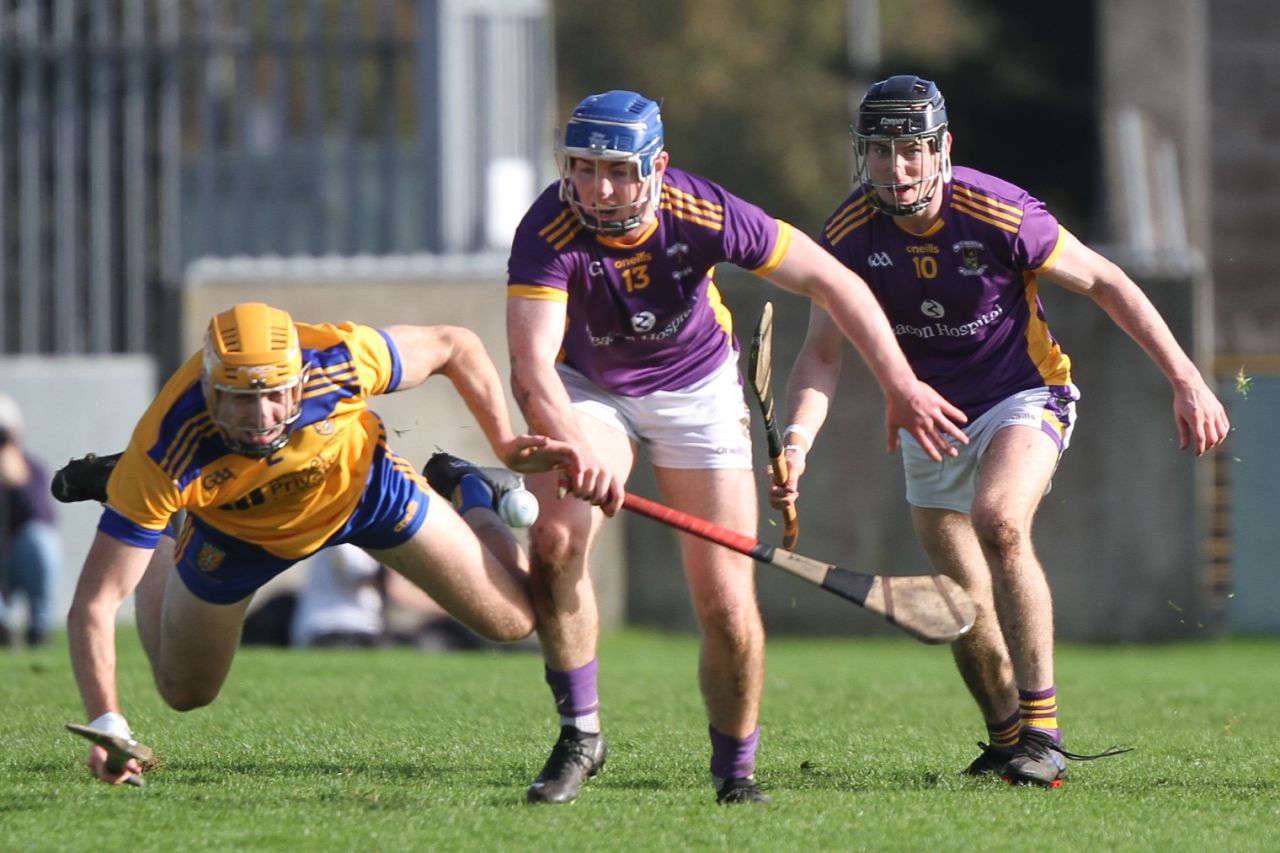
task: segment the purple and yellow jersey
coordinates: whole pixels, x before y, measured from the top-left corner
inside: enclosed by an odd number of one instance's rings
[[[760,275],[768,275],[779,266],[791,242],[792,227],[711,182],[671,167],[665,171],[656,221],[637,239],[626,243],[585,229],[568,205],[559,199],[559,183],[549,186],[529,209],[515,234],[508,269],[508,298],[551,300],[568,304],[561,360],[610,393],[633,396],[686,387],[712,373],[736,347],[731,317],[714,283],[714,265],[727,261]]]
[[[1061,226],[1041,202],[1016,186],[972,169],[956,166],[952,181],[945,187],[941,216],[924,235],[911,234],[871,206],[864,187],[855,191],[825,224],[821,241],[825,248],[866,280],[886,312],[899,343],[917,375],[973,419],[1004,398],[1032,387],[1070,384],[1070,360],[1050,333],[1038,295],[1038,274],[1052,267],[1061,248]]]
[[[311,366],[303,394],[303,407],[287,445],[268,459],[255,459],[229,452],[210,416],[201,387],[201,353],[194,355],[167,382],[140,421],[108,484],[108,505],[98,528],[127,544],[151,548],[174,513],[183,508],[219,531],[289,560],[303,557],[322,547],[345,523],[362,499],[376,447],[386,439],[380,419],[368,409],[368,397],[395,391],[401,379],[401,358],[392,341],[379,329],[347,323],[340,326],[296,324],[304,362]]]

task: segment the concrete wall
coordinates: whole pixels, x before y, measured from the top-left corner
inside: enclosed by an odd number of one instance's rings
[[[235,276],[219,271],[192,279],[183,295],[183,351],[196,350],[211,315],[238,301],[265,301],[291,311],[297,320],[322,322],[361,321],[381,326],[397,323],[458,324],[478,331],[505,382],[509,371],[505,335],[505,286],[500,276],[431,281],[413,277],[323,277],[312,280],[264,275],[252,270]],[[53,471],[72,456],[124,449],[135,425],[172,366],[159,371],[150,357],[0,357],[4,389],[22,405],[27,423],[27,447]],[[376,399],[374,408],[386,421],[396,450],[421,464],[439,448],[487,465],[498,464],[486,440],[447,379],[438,376],[416,389]],[[619,627],[624,617],[625,517],[609,521],[597,544],[594,574],[604,628]],[[57,594],[58,624],[63,623],[74,585],[101,512],[98,504],[57,505],[65,559]],[[298,583],[298,572],[284,573],[259,598]],[[524,430],[524,421],[507,394],[514,427]],[[132,620],[132,610],[126,607],[121,619]]]
[[[1213,0],[1209,15],[1212,33],[1208,124],[1212,149],[1212,194],[1210,203],[1214,237],[1212,266],[1216,289],[1217,351],[1248,356],[1280,353],[1280,285],[1276,282],[1280,261],[1280,241],[1275,239],[1275,228],[1280,219],[1280,63],[1280,10],[1275,3],[1256,0]]]
[[[1206,374],[1215,371],[1236,432],[1216,456],[1214,467],[1197,466],[1197,523],[1209,532],[1205,571],[1210,610],[1234,629],[1280,631],[1280,619],[1267,596],[1274,591],[1274,483],[1280,480],[1280,461],[1254,440],[1272,424],[1274,381],[1280,374],[1280,288],[1276,283],[1280,246],[1272,234],[1280,213],[1280,96],[1280,17],[1274,4],[1249,0],[1117,0],[1099,5],[1104,115],[1110,122],[1125,106],[1140,112],[1146,133],[1142,153],[1153,159],[1159,145],[1171,141],[1177,153],[1183,204],[1150,204],[1147,209],[1156,226],[1183,219],[1196,257],[1196,356]],[[1107,136],[1107,194],[1114,241],[1132,248],[1142,235],[1127,211],[1142,208],[1121,165],[1134,154],[1118,146],[1114,132]],[[1246,396],[1233,388],[1237,370],[1256,380],[1256,390]]]
[[[1175,248],[1184,240],[1199,253],[1207,254],[1212,242],[1208,164],[1210,139],[1209,116],[1209,16],[1206,0],[1109,0],[1098,5],[1100,103],[1104,133],[1104,163],[1107,210],[1113,241],[1128,246],[1151,240],[1155,249]],[[1176,156],[1177,199],[1161,188],[1161,148],[1170,143]],[[1117,122],[1127,110],[1141,123],[1139,139],[1118,136]],[[1149,236],[1139,233],[1147,224],[1154,230]],[[1133,174],[1139,162],[1146,167],[1141,175]]]

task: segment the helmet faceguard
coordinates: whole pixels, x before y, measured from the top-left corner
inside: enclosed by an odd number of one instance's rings
[[[259,303],[242,303],[213,317],[206,335],[203,358],[202,384],[209,412],[229,448],[235,453],[255,458],[268,457],[288,443],[292,426],[301,415],[303,391],[309,368],[303,361],[297,330],[288,312]]]
[[[927,208],[938,190],[951,179],[951,161],[946,145],[948,123],[944,99],[934,82],[909,75],[899,75],[874,83],[863,97],[852,132],[857,181],[867,186],[870,203],[882,212],[896,216],[912,215]],[[913,146],[920,146],[930,167],[908,182],[898,183],[893,166],[900,152]],[[888,145],[890,165],[888,179],[873,180],[869,156],[873,146]],[[917,190],[915,200],[900,202],[900,193],[912,188]],[[882,189],[891,197],[885,199]]]
[[[567,202],[585,227],[598,233],[615,236],[628,232],[642,222],[648,210],[657,208],[660,195],[660,183],[655,176],[655,163],[663,147],[663,127],[658,103],[634,92],[616,90],[589,96],[576,107],[569,119],[562,135],[557,133],[556,156],[561,177],[560,198]],[[579,199],[573,180],[573,165],[576,160],[594,160],[598,170],[613,164],[629,164],[642,187],[635,199],[614,204],[602,203],[599,190],[602,174],[597,170],[595,200],[588,204]]]

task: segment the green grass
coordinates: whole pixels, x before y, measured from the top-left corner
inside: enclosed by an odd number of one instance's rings
[[[143,789],[101,786],[83,770],[83,745],[60,727],[83,718],[64,649],[0,653],[0,850],[204,850],[208,849],[495,850],[963,850],[1016,848],[1273,850],[1280,821],[1280,748],[1276,733],[1280,642],[1240,640],[1165,647],[1066,647],[1059,652],[1058,678],[1068,748],[1087,752],[1121,742],[1137,747],[1132,754],[1072,767],[1066,786],[1055,792],[960,777],[984,732],[944,650],[898,640],[771,640],[759,775],[775,802],[770,808],[717,808],[709,782],[706,725],[695,683],[696,645],[694,638],[627,632],[606,638],[601,650],[603,709],[610,746],[609,768],[573,807],[527,807],[522,790],[543,762],[556,733],[550,699],[536,655],[479,653],[429,656],[410,651],[340,652],[242,651],[221,697],[209,708],[183,715],[167,710],[155,694],[134,636],[121,641],[121,687],[130,721],[163,760]]]

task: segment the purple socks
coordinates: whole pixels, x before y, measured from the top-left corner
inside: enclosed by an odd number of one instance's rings
[[[753,777],[756,751],[760,732],[758,727],[750,735],[740,738],[724,734],[709,726],[708,729],[712,746],[712,754],[710,767],[712,776],[721,780]]]

